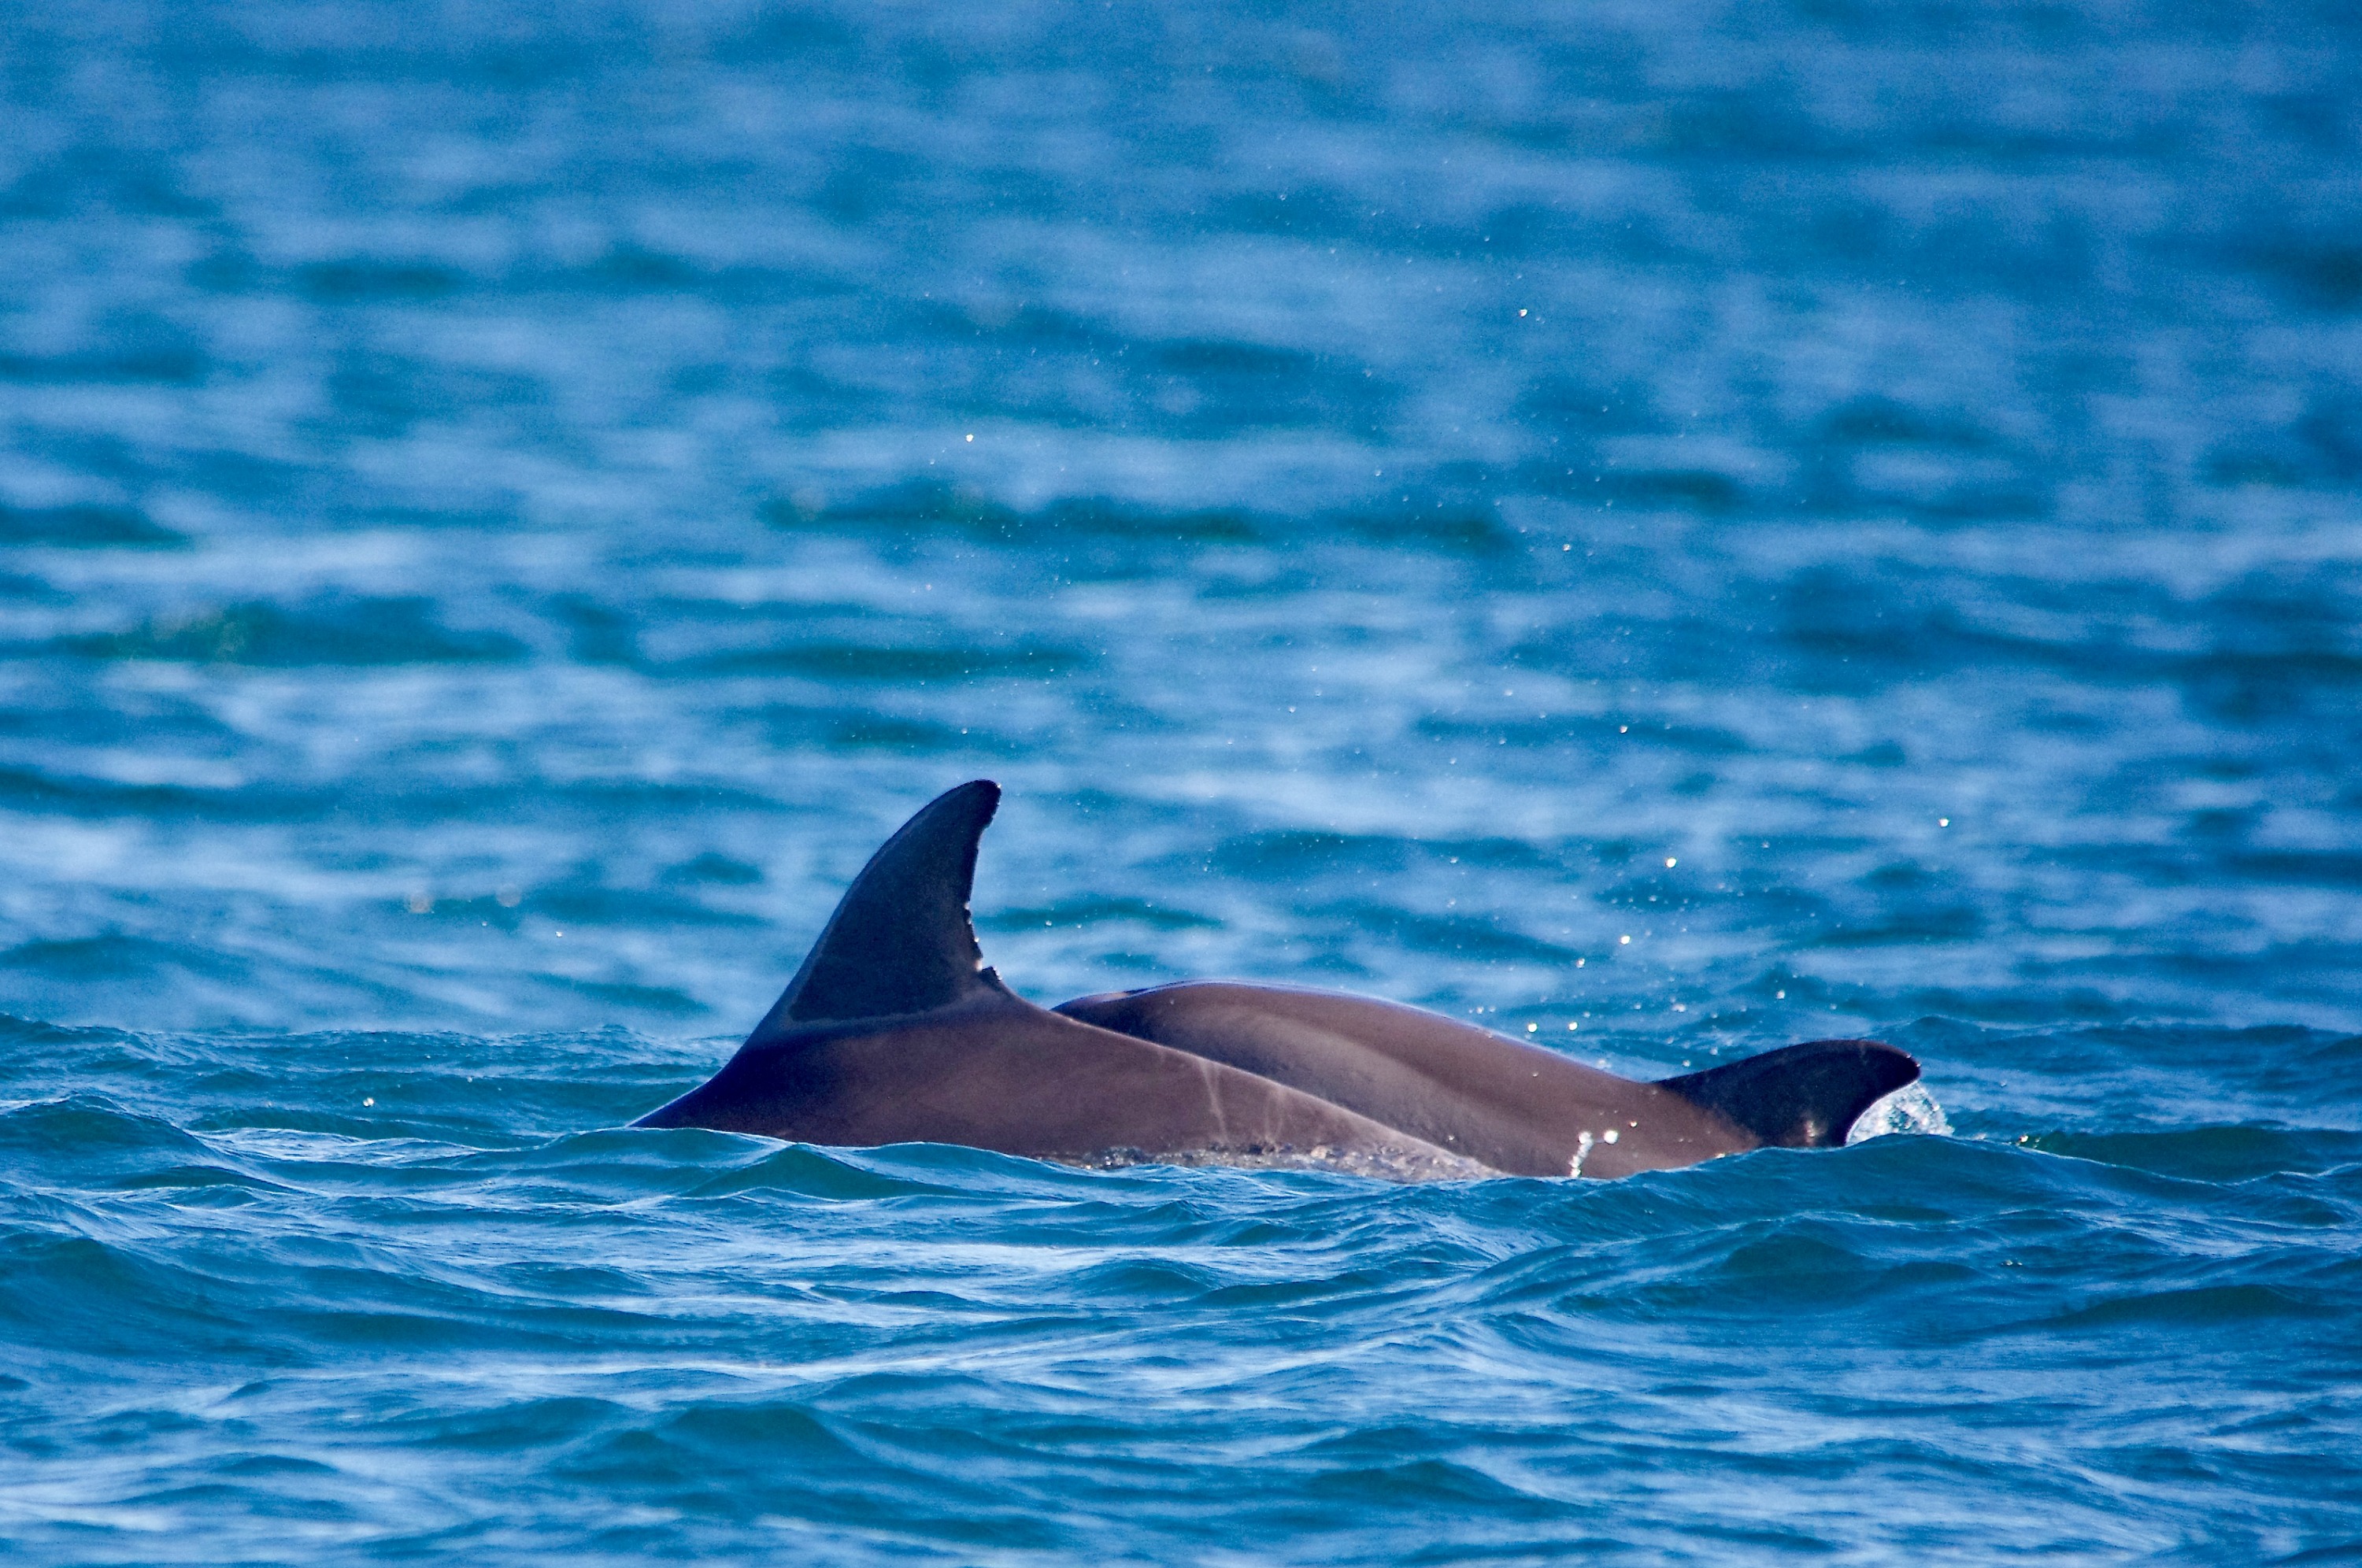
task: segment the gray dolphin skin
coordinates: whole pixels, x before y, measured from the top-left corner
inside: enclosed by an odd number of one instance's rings
[[[1488,1174],[1473,1163],[1321,1099],[1193,1054],[1065,1018],[1017,998],[983,962],[967,909],[979,838],[999,803],[998,785],[978,780],[953,790],[922,809],[880,849],[850,888],[798,974],[736,1054],[711,1080],[635,1123],[649,1127],[693,1126],[845,1147],[934,1141],[1076,1164],[1127,1163],[1325,1165],[1404,1179]]]
[[[1842,1143],[1857,1117],[1878,1099],[1917,1079],[1919,1067],[1908,1055],[1878,1042],[1833,1039],[1792,1046],[1656,1084],[1628,1080],[1459,1021],[1395,1003],[1329,992],[1216,982],[1190,982],[1070,1000],[1056,1010],[1066,1016],[1196,1054],[1316,1095],[1507,1174],[1612,1177],[1770,1145],[1805,1147]]]
[[[980,779],[952,790],[922,810],[881,848],[854,882],[785,993],[714,1077],[635,1123],[651,1127],[698,1126],[837,1146],[935,1141],[1087,1165],[1135,1162],[1329,1166],[1399,1179],[1517,1175],[1614,1176],[1766,1146],[1838,1144],[1869,1104],[1919,1077],[1909,1055],[1875,1041],[1816,1041],[1655,1084],[1629,1081],[1449,1018],[1382,1000],[1310,990],[1200,981],[1076,999],[1049,1011],[1016,997],[983,962],[967,910],[979,841],[999,801],[999,786]]]

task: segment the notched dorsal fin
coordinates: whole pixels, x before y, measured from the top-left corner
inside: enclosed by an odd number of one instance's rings
[[[996,782],[977,779],[942,794],[915,814],[877,852],[848,889],[798,973],[747,1041],[750,1044],[805,1023],[923,1012],[1004,987],[983,964],[968,908],[981,834],[995,815],[1000,791]]]
[[[1854,1122],[1875,1100],[1918,1079],[1921,1068],[1910,1055],[1878,1041],[1829,1039],[1787,1046],[1711,1069],[1659,1081],[1658,1086],[1717,1114],[1772,1146],[1807,1147],[1842,1145]]]

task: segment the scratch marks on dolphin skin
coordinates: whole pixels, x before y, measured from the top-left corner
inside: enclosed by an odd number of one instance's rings
[[[1200,1058],[1192,1058],[1192,1063],[1200,1080],[1206,1099],[1209,1113],[1214,1123],[1219,1142],[1226,1147],[1232,1143],[1232,1132],[1228,1121],[1227,1111],[1215,1072],[1215,1063]]]

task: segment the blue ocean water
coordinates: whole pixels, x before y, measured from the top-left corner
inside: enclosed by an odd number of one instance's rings
[[[1635,1562],[2362,1560],[2362,12],[2134,0],[1543,6],[0,4],[0,1541],[31,1562]],[[709,1073],[779,989],[854,870],[911,809],[972,776],[1007,787],[977,888],[987,955],[1034,1000],[1203,974],[1340,987],[1448,1010],[1645,1077],[1817,1035],[1874,1033],[1915,1051],[1948,1129],[1619,1180],[1390,1186],[1332,1174],[1059,1167],[935,1145],[849,1152],[621,1125]]]

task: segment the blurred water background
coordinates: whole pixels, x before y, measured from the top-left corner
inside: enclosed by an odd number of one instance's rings
[[[0,1537],[26,1562],[1287,1562],[2362,1561],[2362,12],[2321,0],[1446,6],[0,4]],[[616,1127],[709,1072],[778,991],[853,870],[925,798],[977,775],[1009,788],[977,890],[987,955],[1036,1001],[1199,974],[1339,986],[1447,1009],[1647,1077],[1813,1035],[1873,1032],[1915,1051],[1953,1131],[1618,1181],[1385,1187],[1339,1176],[1063,1169],[933,1146],[855,1153]]]

